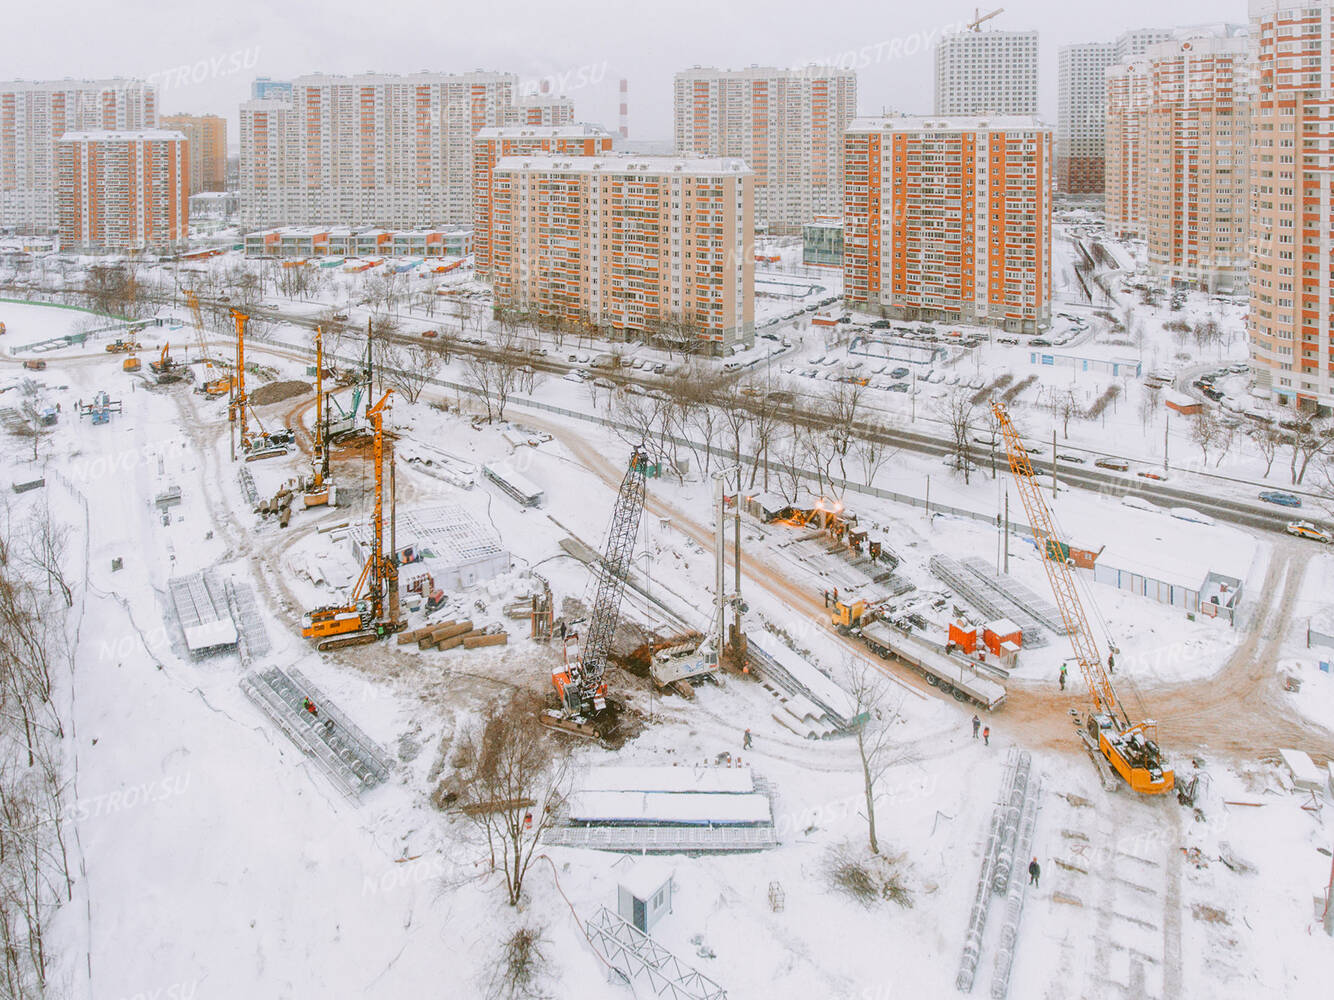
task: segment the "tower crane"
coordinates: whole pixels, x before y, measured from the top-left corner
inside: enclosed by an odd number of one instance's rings
[[[974,15],[974,20],[966,25],[967,29],[974,32],[980,32],[982,24],[996,17],[1004,12],[1004,8],[998,8],[984,15],[981,13],[979,8],[975,8]]]
[[[312,473],[307,487],[303,493],[304,507],[326,506],[331,502],[333,487],[329,480],[329,450],[326,429],[325,397],[323,387],[324,366],[322,344],[322,329],[317,326],[315,337],[316,359],[316,412],[312,453]]]
[[[1131,788],[1143,794],[1166,794],[1174,788],[1174,772],[1164,767],[1157,739],[1157,727],[1153,719],[1132,723],[1113,689],[1076,586],[1066,544],[1058,536],[1051,512],[1043,498],[1028,455],[1003,404],[994,401],[991,408],[1003,435],[1009,466],[1039,549],[1039,553],[1093,704],[1086,720],[1087,742],[1099,750]]]
[[[234,308],[231,312],[236,328],[236,375],[231,388],[232,394],[229,406],[229,420],[239,424],[239,442],[248,462],[287,454],[287,446],[293,438],[290,428],[272,433],[267,431],[255,414],[255,418],[260,434],[252,434],[249,424],[251,406],[245,383],[244,349],[245,343],[245,327],[249,317]]]
[[[398,586],[398,570],[396,552],[386,555],[384,549],[383,487],[384,479],[384,445],[383,414],[389,404],[392,388],[369,409],[374,435],[373,455],[374,467],[373,546],[346,604],[316,608],[303,616],[302,637],[318,640],[316,648],[324,651],[369,643],[400,630],[405,623],[399,619]]]
[[[635,447],[616,499],[594,604],[575,660],[553,669],[553,682],[566,716],[586,715],[606,708],[605,666],[631,565],[634,546],[645,500],[648,457],[643,447]]]

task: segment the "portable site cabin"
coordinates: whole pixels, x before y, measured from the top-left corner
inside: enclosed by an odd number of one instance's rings
[[[650,934],[662,917],[671,912],[673,886],[672,869],[663,862],[653,859],[646,859],[638,862],[622,877],[618,885],[618,915],[643,933]]]

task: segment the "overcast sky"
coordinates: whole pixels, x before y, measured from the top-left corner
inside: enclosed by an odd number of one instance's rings
[[[229,120],[229,144],[235,149],[237,110],[256,74],[282,79],[317,70],[328,73],[502,70],[531,82],[544,77],[565,81],[579,118],[616,127],[618,79],[629,78],[631,137],[671,138],[672,74],[696,64],[736,68],[755,63],[785,67],[844,58],[858,60],[859,112],[876,114],[884,107],[910,113],[930,112],[933,92],[933,44],[942,27],[970,19],[972,5],[836,0],[681,0],[643,4],[635,0],[566,0],[559,4],[502,0],[469,4],[429,0],[278,2],[253,0],[167,5],[158,0],[120,0],[113,4],[36,0],[16,12],[17,0],[4,0],[8,37],[1,75],[29,79],[124,76],[150,79],[159,85],[163,112],[223,113]],[[1041,114],[1055,121],[1057,48],[1072,42],[1110,40],[1127,28],[1247,20],[1244,0],[1122,0],[1090,4],[1081,0],[993,0],[1006,10],[989,23],[1001,29],[1039,30]]]

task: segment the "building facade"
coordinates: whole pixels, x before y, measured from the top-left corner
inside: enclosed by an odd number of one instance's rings
[[[93,253],[165,252],[185,247],[189,234],[189,141],[179,132],[164,130],[67,132],[57,141],[57,179],[59,232],[62,249]]]
[[[475,254],[475,271],[478,276],[489,276],[491,251],[491,185],[494,166],[502,157],[545,153],[564,156],[593,156],[611,152],[613,136],[600,126],[581,124],[558,126],[487,128],[480,130],[473,142],[473,223]]]
[[[601,330],[612,336],[657,338],[717,354],[754,340],[754,174],[742,160],[731,158],[564,157],[535,155],[503,157],[495,166],[492,187],[493,238],[492,269],[495,303]]]
[[[1014,31],[985,30],[944,33],[935,48],[935,116],[1005,115],[1033,116],[1038,114],[1038,33],[1034,31]]]
[[[1117,177],[1107,190],[1107,220],[1114,234],[1146,238],[1152,271],[1175,282],[1228,291],[1242,287],[1248,265],[1247,246],[1249,121],[1250,117],[1248,45],[1242,28],[1224,26],[1180,31],[1177,38],[1150,46],[1145,55],[1109,69],[1107,155]]]
[[[840,147],[843,133],[856,114],[856,77],[853,72],[815,66],[789,70],[761,67],[733,71],[698,67],[676,74],[674,85],[674,143],[677,156],[738,157],[750,165],[755,174],[756,224],[770,232],[800,234],[802,225],[819,215],[840,212],[842,184]]]
[[[507,111],[505,124],[513,126],[550,127],[571,124],[575,122],[575,111],[573,102],[569,97],[544,94],[521,96],[514,106]]]
[[[242,222],[245,226],[338,224],[415,228],[441,224],[470,224],[472,209],[472,140],[481,128],[503,125],[514,107],[515,76],[509,74],[479,72],[455,75],[426,73],[410,75],[304,76],[292,81],[292,100],[253,100],[241,105],[241,182]]]
[[[158,125],[157,91],[147,83],[121,79],[97,81],[0,82],[0,225],[34,231],[54,228],[58,223],[57,197],[57,140],[69,131],[152,129]]]
[[[1115,42],[1100,42],[1063,46],[1058,51],[1058,107],[1056,137],[1056,170],[1058,191],[1069,194],[1101,194],[1104,190],[1105,132],[1107,113],[1106,69],[1113,64],[1143,55],[1149,45],[1168,40],[1172,33],[1166,29],[1139,29],[1123,33]]]
[[[291,100],[293,86],[291,81],[282,81],[274,80],[266,76],[261,76],[252,81],[251,90],[251,100]]]
[[[192,193],[225,191],[227,150],[225,118],[214,115],[196,115],[181,114],[161,117],[162,128],[178,131],[185,135],[190,144]]]
[[[1051,240],[1052,130],[1030,117],[956,118],[859,118],[848,130],[845,146],[844,286],[847,302],[894,318],[972,323],[1032,334],[1051,325]]]
[[[1269,392],[1275,401],[1311,412],[1327,413],[1334,405],[1334,253],[1330,240],[1334,216],[1334,3],[1329,0],[1252,0],[1250,7],[1250,38],[1256,75],[1251,127],[1249,336],[1257,386]]]

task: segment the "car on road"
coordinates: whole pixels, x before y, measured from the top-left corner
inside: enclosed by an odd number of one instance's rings
[[[1331,544],[1331,536],[1329,532],[1319,529],[1312,523],[1308,521],[1291,521],[1286,526],[1285,531],[1292,535],[1326,544]]]
[[[1303,505],[1300,498],[1292,494],[1280,491],[1264,491],[1258,494],[1259,499],[1265,502],[1278,505],[1295,508],[1299,508]]]
[[[1053,345],[1050,340],[1046,338],[1034,338],[1028,343],[1033,347],[1048,347]]]
[[[421,337],[428,339],[435,338],[438,336],[438,332],[433,329],[422,331]]]
[[[1136,473],[1140,477],[1155,481],[1167,481],[1168,477],[1165,473],[1162,473],[1151,470],[1147,470]]]
[[[1085,464],[1087,460],[1085,457],[1069,453],[1058,453],[1056,457],[1058,460],[1074,464]]]
[[[1099,468],[1123,472],[1129,470],[1129,463],[1122,459],[1103,457],[1096,460],[1094,464]]]

